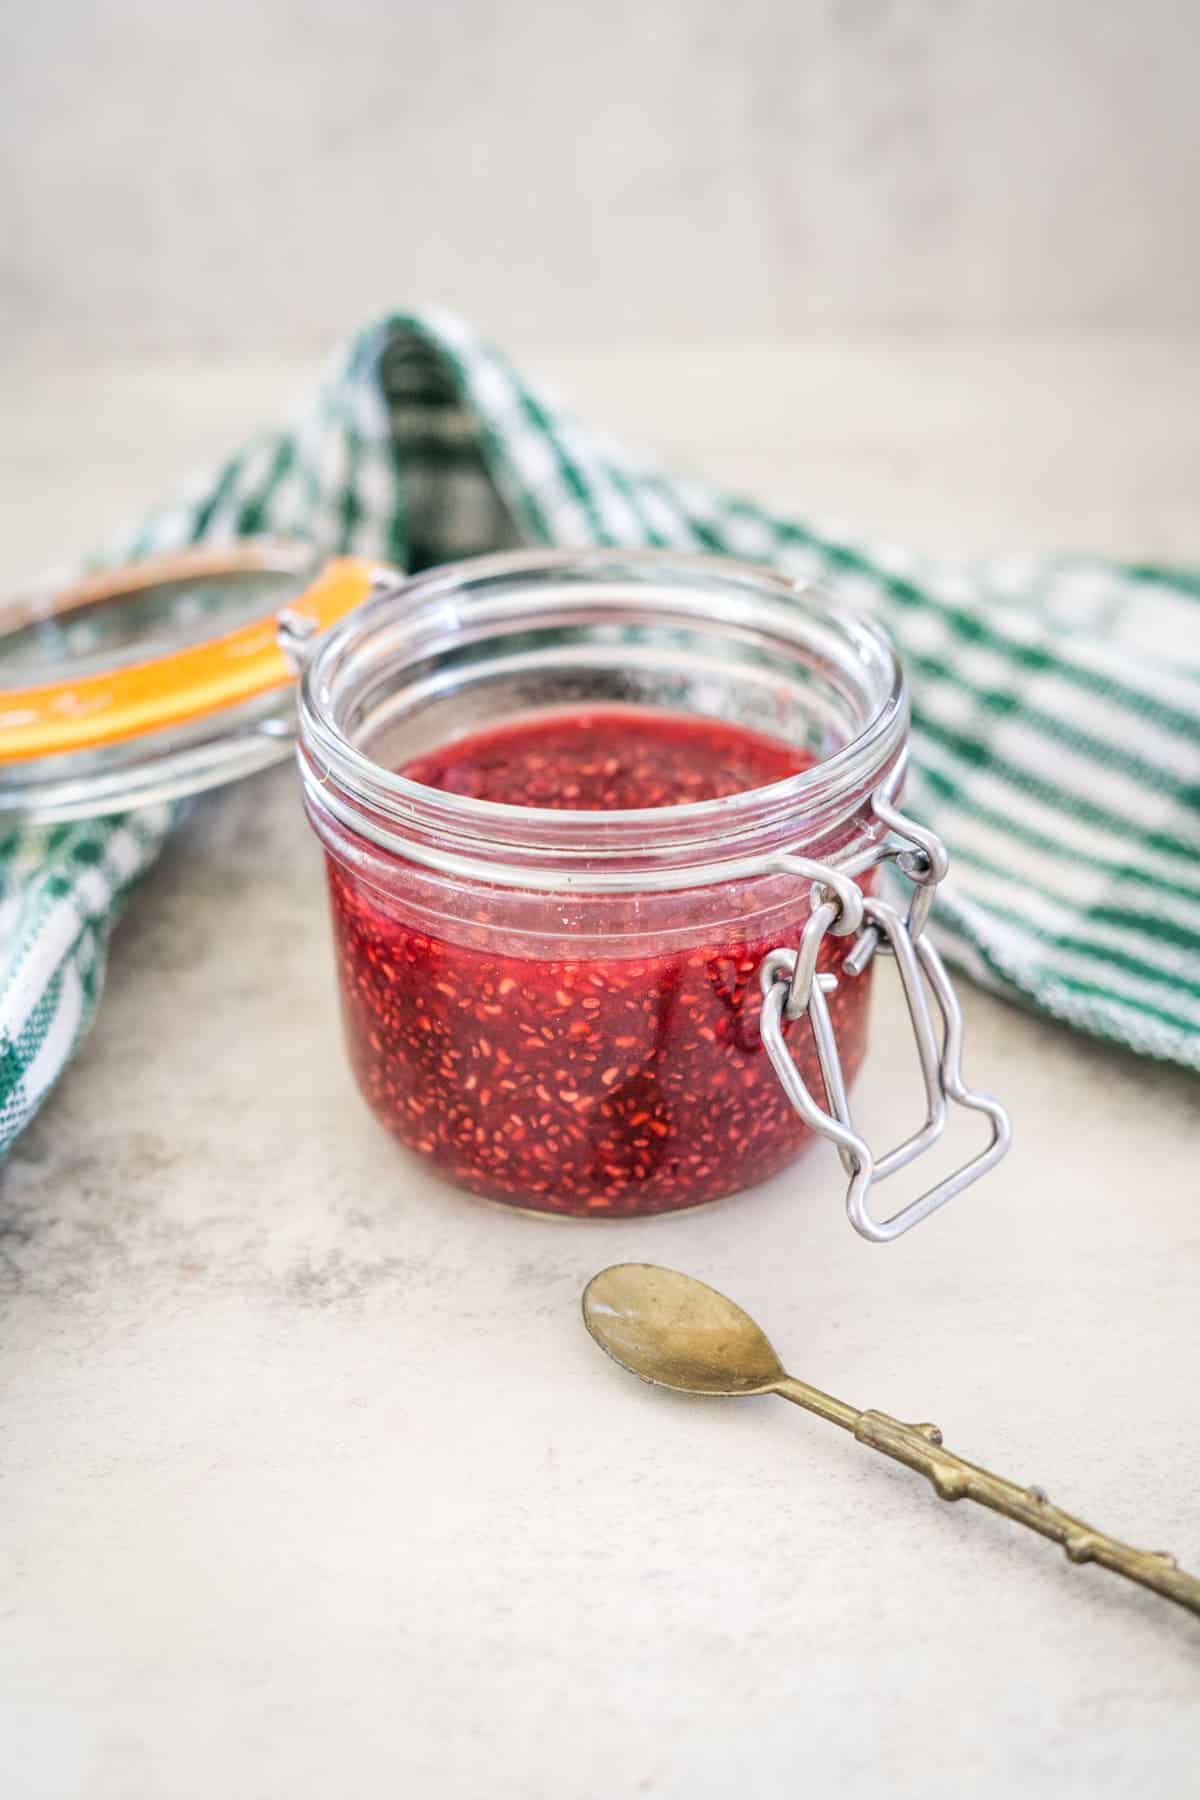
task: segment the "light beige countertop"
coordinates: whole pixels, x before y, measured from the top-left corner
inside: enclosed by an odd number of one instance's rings
[[[920,1479],[775,1401],[692,1402],[641,1386],[600,1357],[578,1323],[579,1290],[598,1266],[627,1258],[672,1263],[717,1284],[761,1319],[791,1369],[856,1403],[941,1423],[951,1447],[1047,1491],[1097,1524],[1200,1567],[1200,1085],[966,990],[968,1076],[1008,1100],[1017,1141],[999,1172],[897,1245],[870,1247],[845,1224],[836,1158],[824,1148],[762,1190],[687,1217],[591,1226],[513,1217],[444,1188],[395,1149],[359,1103],[340,1049],[320,861],[288,767],[202,802],[128,907],[95,1031],[0,1181],[0,1731],[6,1800],[393,1800],[795,1799],[799,1796],[1200,1796],[1200,1622],[971,1506],[944,1507]],[[540,366],[591,416],[694,470],[927,547],[1095,549],[1200,560],[1200,384],[1194,347],[1095,340],[1092,344],[798,345],[782,352],[543,355]],[[276,409],[303,369],[277,360],[90,368],[83,358],[8,369],[3,572],[10,582],[80,553]],[[897,996],[881,980],[863,1093],[875,1136],[898,1135],[909,1102]]]

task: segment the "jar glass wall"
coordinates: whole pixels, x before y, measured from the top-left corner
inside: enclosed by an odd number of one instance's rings
[[[350,1062],[369,1105],[400,1141],[468,1190],[541,1212],[603,1217],[667,1211],[705,1202],[764,1179],[795,1157],[811,1136],[777,1082],[759,1038],[758,966],[771,949],[796,946],[811,909],[811,881],[780,863],[788,853],[824,862],[863,858],[884,834],[870,797],[897,786],[907,739],[906,701],[894,656],[879,632],[773,573],[714,558],[590,550],[492,557],[396,581],[322,640],[302,681],[299,752],[308,812],[327,854],[338,969]],[[666,783],[651,805],[608,807],[503,803],[410,778],[436,750],[520,723],[553,731],[583,713],[619,738],[624,718],[656,744],[655,765]],[[670,773],[739,738],[783,752],[787,774],[697,801]],[[868,976],[842,977],[829,998],[848,1076],[865,1050]],[[797,1026],[791,1048],[814,1093],[823,1091],[807,1028]],[[849,939],[827,938],[820,968],[837,977]]]

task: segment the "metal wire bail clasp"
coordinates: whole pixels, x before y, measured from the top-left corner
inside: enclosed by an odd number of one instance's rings
[[[940,839],[900,814],[883,795],[874,797],[876,815],[904,844],[882,848],[878,860],[893,860],[915,885],[906,918],[884,900],[865,895],[845,873],[789,855],[781,864],[814,879],[813,907],[797,950],[776,949],[760,965],[762,1039],[773,1067],[794,1109],[808,1126],[834,1143],[850,1179],[846,1199],[847,1217],[860,1234],[875,1242],[891,1241],[921,1221],[992,1168],[1010,1147],[1011,1129],[1006,1110],[992,1097],[968,1088],[961,1073],[962,1012],[945,966],[924,930],[936,888],[946,871],[947,855]],[[840,1055],[826,997],[839,978],[816,970],[825,934],[846,935],[853,931],[858,937],[842,965],[843,978],[858,979],[877,953],[894,958],[910,1016],[926,1100],[925,1121],[911,1136],[878,1158],[853,1125]],[[945,1131],[949,1102],[982,1114],[990,1124],[989,1142],[974,1158],[884,1220],[876,1219],[867,1208],[872,1187],[927,1151]],[[785,1041],[784,1020],[808,1019],[830,1110],[817,1103]],[[934,998],[941,1024],[940,1044],[930,1012],[928,994]]]

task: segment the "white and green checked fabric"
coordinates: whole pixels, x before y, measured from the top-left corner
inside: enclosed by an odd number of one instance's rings
[[[948,839],[954,864],[934,917],[945,954],[982,982],[1074,1025],[1152,1056],[1200,1068],[1200,580],[1180,572],[1091,561],[1015,559],[971,566],[939,562],[760,508],[692,481],[677,480],[604,440],[536,393],[503,358],[450,316],[430,312],[392,317],[365,331],[337,356],[292,424],[261,436],[114,549],[107,560],[265,531],[309,538],[323,550],[360,552],[410,569],[515,543],[653,545],[731,553],[822,582],[845,602],[880,615],[898,643],[912,681],[915,765],[905,804]],[[108,934],[129,886],[152,861],[173,820],[167,808],[50,830],[0,830],[0,1153],[43,1100],[89,1023],[99,995]]]

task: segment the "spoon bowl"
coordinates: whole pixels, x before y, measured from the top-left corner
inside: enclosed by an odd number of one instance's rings
[[[785,1373],[778,1357],[760,1327],[734,1302],[700,1281],[673,1270],[638,1262],[608,1267],[592,1279],[583,1293],[583,1317],[590,1335],[617,1363],[647,1382],[688,1393],[737,1396],[774,1392]]]

